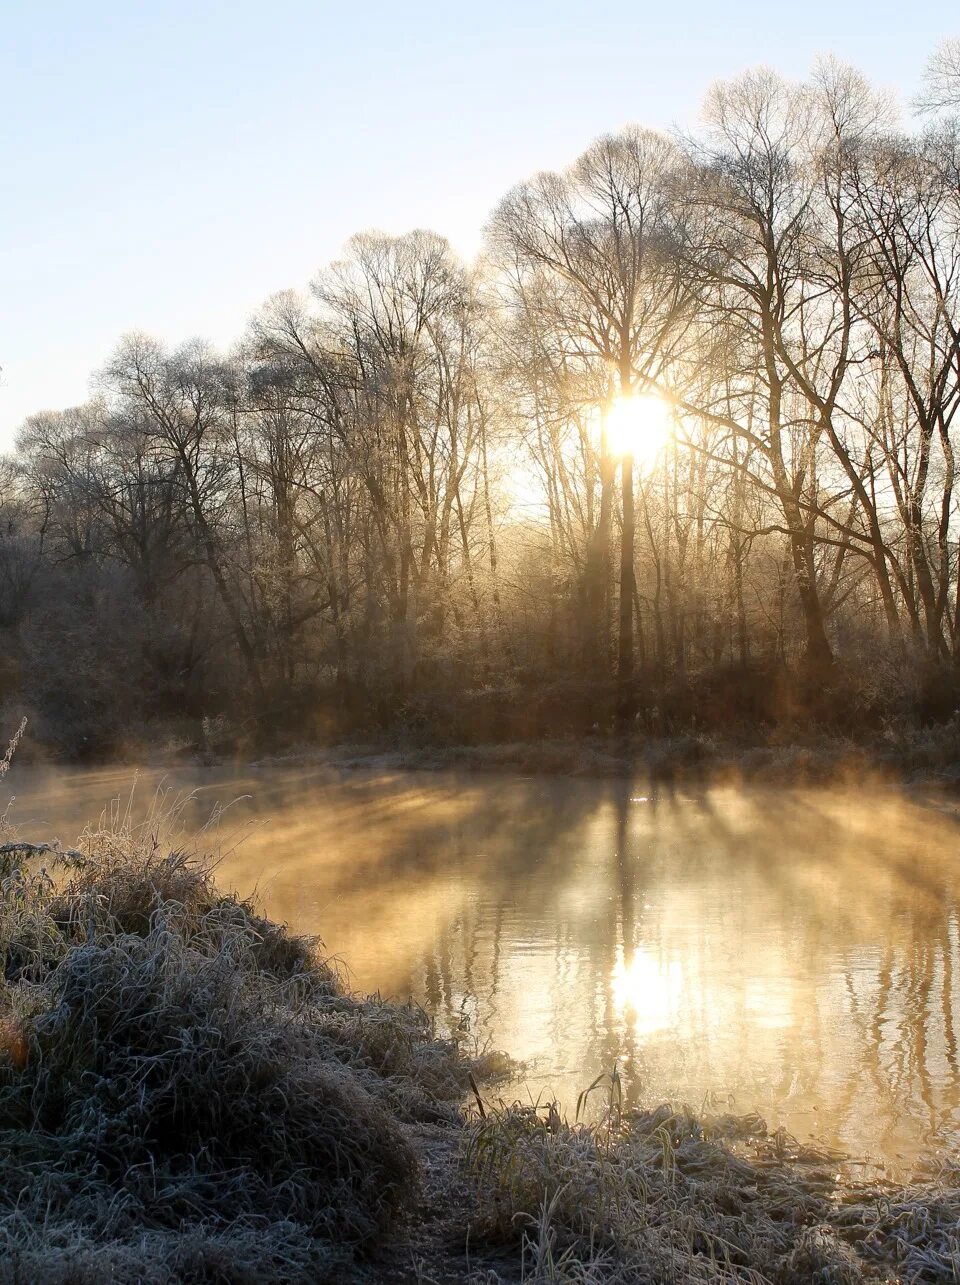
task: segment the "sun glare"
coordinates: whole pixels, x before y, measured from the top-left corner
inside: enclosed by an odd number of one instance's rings
[[[618,396],[606,414],[605,426],[608,445],[613,454],[620,456],[632,456],[640,467],[648,467],[654,463],[670,437],[673,417],[669,403],[656,394],[645,393]]]
[[[611,991],[615,1009],[620,1016],[626,1018],[637,1033],[649,1035],[664,1029],[674,1020],[679,1010],[684,978],[682,966],[678,960],[664,961],[645,948],[639,946],[628,963],[620,956],[615,964],[611,977]]]

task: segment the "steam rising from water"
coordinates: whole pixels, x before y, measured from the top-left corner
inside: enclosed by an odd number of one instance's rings
[[[893,1162],[960,1133],[958,831],[953,819],[890,790],[824,792],[713,790],[696,797],[653,795],[611,782],[415,774],[383,775],[280,768],[240,774],[183,768],[170,781],[180,788],[202,787],[192,811],[199,825],[217,802],[238,798],[221,827],[233,835],[260,820],[221,864],[220,882],[259,893],[270,913],[322,938],[348,966],[355,987],[412,997],[435,1013],[440,1025],[526,1061],[525,1092],[561,1095],[569,1109],[598,1072],[618,1066],[628,1103],[670,1097],[761,1111],[770,1122]],[[116,795],[129,793],[132,772],[17,768],[15,817],[25,837],[73,837]],[[159,772],[140,781],[137,798],[147,805]]]

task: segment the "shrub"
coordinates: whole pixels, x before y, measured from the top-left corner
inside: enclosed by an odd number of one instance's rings
[[[0,1280],[102,1280],[105,1263],[118,1280],[336,1279],[350,1251],[378,1238],[415,1191],[417,1162],[401,1121],[452,1113],[466,1086],[466,1071],[453,1046],[434,1041],[428,1020],[416,1009],[350,997],[310,941],[291,937],[243,901],[218,894],[208,871],[182,853],[166,854],[151,842],[131,853],[110,836],[90,837],[82,852],[55,854],[48,870],[41,869],[25,844],[8,851],[0,895],[0,945],[4,967],[0,1003]]]

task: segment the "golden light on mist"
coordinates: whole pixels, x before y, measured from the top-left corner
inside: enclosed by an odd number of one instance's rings
[[[605,425],[608,447],[615,456],[631,456],[641,468],[653,466],[669,439],[673,426],[673,415],[671,406],[665,399],[654,393],[622,394],[615,399],[606,414]]]

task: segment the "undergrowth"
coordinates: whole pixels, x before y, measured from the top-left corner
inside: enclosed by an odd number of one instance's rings
[[[467,1066],[454,1046],[435,1039],[425,1013],[413,1007],[349,996],[313,942],[294,937],[259,915],[249,902],[217,892],[210,869],[183,851],[168,851],[149,824],[138,831],[88,833],[77,850],[40,849],[8,839],[0,851],[0,1281],[338,1280],[347,1263],[381,1237],[415,1194],[418,1163],[405,1127],[411,1121],[454,1119],[467,1085]]]

